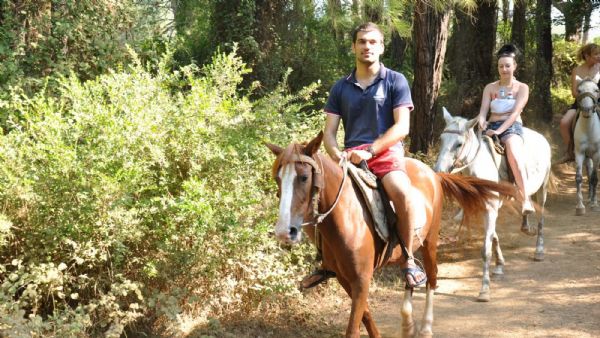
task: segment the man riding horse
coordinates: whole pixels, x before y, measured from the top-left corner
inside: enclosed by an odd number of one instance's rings
[[[419,199],[411,198],[413,189],[411,182],[404,169],[404,153],[402,140],[409,134],[410,112],[413,108],[409,86],[405,77],[401,74],[385,67],[379,60],[384,51],[383,35],[379,27],[373,23],[367,23],[358,27],[353,33],[352,51],[354,52],[356,68],[348,75],[341,79],[332,87],[325,109],[327,114],[323,139],[326,150],[333,160],[338,161],[344,156],[356,165],[365,160],[370,170],[382,181],[383,186],[397,213],[402,216],[397,217],[397,229],[409,255],[402,265],[402,270],[408,287],[416,287],[426,283],[427,277],[421,268],[414,263],[413,252],[414,229],[424,222],[425,206]],[[303,280],[303,287],[312,287],[332,276],[336,275],[322,268]],[[344,151],[339,150],[336,137],[341,119],[345,134]]]

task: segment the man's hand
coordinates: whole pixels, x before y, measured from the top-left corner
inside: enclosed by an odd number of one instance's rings
[[[350,162],[356,165],[359,165],[362,160],[367,161],[371,159],[372,157],[371,153],[365,150],[352,150],[348,152],[348,158]]]

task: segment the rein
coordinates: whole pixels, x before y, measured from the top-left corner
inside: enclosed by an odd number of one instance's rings
[[[330,208],[325,213],[319,213],[318,207],[320,191],[323,186],[323,178],[321,169],[313,158],[305,155],[295,155],[298,157],[295,162],[301,162],[309,164],[313,167],[313,190],[312,194],[313,216],[313,220],[311,221],[302,223],[301,226],[316,225],[320,224],[333,210],[337,205],[340,199],[343,188],[347,179],[348,161],[344,156],[341,162],[342,163],[343,177],[334,202]]]
[[[471,144],[470,139],[470,134],[467,130],[467,135],[465,141],[457,153],[458,154],[453,164],[453,167],[458,167],[451,171],[452,174],[460,172],[471,165],[475,161],[475,157],[470,161],[466,163],[460,159],[464,149],[466,147],[467,143]],[[465,132],[458,130],[444,130],[441,134],[447,133],[460,135],[462,136]],[[479,140],[476,153],[475,154],[479,153],[481,145],[481,140]],[[465,155],[465,157],[470,153],[470,149]]]

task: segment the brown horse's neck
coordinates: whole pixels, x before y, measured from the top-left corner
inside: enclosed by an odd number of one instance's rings
[[[324,182],[324,186],[320,193],[319,200],[319,211],[324,212],[330,209],[335,202],[339,189],[341,189],[341,185],[343,180],[343,172],[342,168],[329,157],[318,153],[317,160],[322,166],[322,171]],[[345,183],[346,187],[351,179],[347,178]],[[342,207],[340,204],[336,208]],[[343,197],[339,198],[343,200]],[[338,204],[342,202],[341,200]]]

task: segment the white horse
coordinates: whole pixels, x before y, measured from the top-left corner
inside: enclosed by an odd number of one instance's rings
[[[481,132],[476,130],[478,126],[477,118],[470,120],[458,116],[454,117],[443,107],[443,115],[447,125],[441,135],[441,143],[440,150],[434,170],[438,172],[461,172],[465,174],[494,181],[508,180],[508,166],[506,158],[502,158],[500,168],[497,168],[492,152],[482,138]],[[527,158],[526,169],[527,173],[526,186],[526,191],[531,192],[536,203],[536,210],[538,221],[536,250],[533,259],[540,262],[544,257],[543,235],[544,215],[544,209],[551,169],[551,148],[546,139],[540,134],[528,128],[523,128],[524,134],[524,148],[527,153],[523,158]],[[502,204],[500,198],[489,202],[484,218],[485,232],[484,244],[482,249],[483,271],[482,286],[477,300],[486,302],[490,300],[490,277],[489,270],[493,251],[496,257],[496,265],[493,275],[503,275],[504,260],[496,231],[496,222],[498,211]],[[535,230],[530,229],[527,215],[523,215],[521,230],[530,235],[535,235]]]
[[[584,162],[587,158],[587,169],[589,181],[589,188],[590,208],[595,211],[600,210],[597,199],[596,188],[598,182],[597,171],[600,161],[600,116],[600,103],[598,103],[599,91],[598,85],[593,81],[589,79],[584,79],[579,84],[577,88],[578,93],[577,102],[578,116],[573,135],[576,169],[577,202],[576,211],[576,215],[581,215],[585,214],[585,207],[583,202],[582,183],[583,181],[582,170]]]

